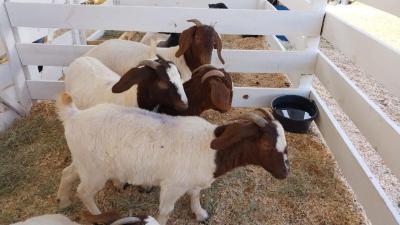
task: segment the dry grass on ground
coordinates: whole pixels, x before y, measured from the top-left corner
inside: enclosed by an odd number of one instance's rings
[[[291,174],[285,181],[278,181],[260,168],[251,166],[237,169],[215,181],[211,188],[204,190],[201,198],[204,208],[212,215],[205,224],[277,224],[328,224],[339,225],[368,224],[366,218],[351,192],[341,177],[331,153],[324,144],[314,126],[309,134],[299,134],[287,133],[291,166]],[[41,103],[35,105],[30,116],[20,120],[10,129],[6,133],[0,134],[0,201],[3,205],[0,209],[0,224],[6,224],[40,214],[61,212],[82,223],[81,213],[84,208],[76,196],[71,207],[63,211],[58,210],[55,196],[62,169],[70,163],[70,155],[64,138],[62,124],[57,120],[53,103]],[[136,187],[130,187],[122,192],[117,191],[108,183],[105,188],[97,195],[97,203],[103,211],[114,209],[126,212],[130,209],[139,214],[144,213],[157,216],[159,189],[149,194],[139,193]],[[277,74],[247,75],[239,74],[235,76],[235,85],[279,87],[286,86],[288,81],[284,76]],[[178,201],[168,224],[198,224],[189,210],[189,198],[186,196]],[[220,123],[252,109],[234,109],[224,115],[210,110],[201,115],[213,123]],[[233,42],[228,45],[225,40],[225,45],[234,46]],[[252,45],[255,39],[247,42]]]
[[[309,134],[297,134],[287,133],[291,164],[291,173],[288,179],[284,181],[279,181],[271,177],[268,173],[257,167],[249,167],[238,169],[219,179],[208,189],[203,192],[202,199],[203,205],[210,213],[211,217],[207,224],[364,224],[364,219],[353,198],[338,175],[335,162],[314,130]],[[62,212],[77,220],[81,219],[82,204],[75,196],[72,207],[62,211],[58,211],[55,195],[60,178],[61,170],[70,163],[70,155],[63,134],[63,127],[56,117],[53,104],[45,103],[35,104],[30,116],[19,121],[9,130],[0,136],[0,200],[2,204],[0,216],[0,224],[6,224],[39,214]],[[158,198],[159,190],[149,194],[139,193],[136,187],[130,187],[119,194],[109,183],[106,188],[98,194],[97,201],[102,210],[118,209],[124,212],[131,208],[137,213],[149,213],[153,215],[157,215]],[[189,209],[189,200],[187,196],[179,200],[171,217],[170,224],[196,224]],[[223,115],[213,111],[206,112],[204,116],[213,122],[220,123],[249,110],[241,109],[236,109]]]

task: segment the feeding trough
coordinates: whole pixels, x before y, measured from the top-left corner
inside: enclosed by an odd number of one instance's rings
[[[308,130],[311,123],[318,115],[318,109],[314,101],[304,97],[295,95],[286,95],[275,98],[272,102],[272,106],[273,112],[274,117],[279,120],[286,131],[298,133],[306,133]]]

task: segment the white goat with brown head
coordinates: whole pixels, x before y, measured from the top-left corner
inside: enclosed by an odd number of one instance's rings
[[[287,153],[287,146],[284,131],[280,123],[264,110],[261,116],[253,113],[239,118],[234,122],[219,126],[214,125],[199,117],[173,117],[148,111],[133,107],[125,107],[112,104],[101,104],[85,110],[78,110],[69,95],[65,93],[60,98],[58,102],[59,115],[64,125],[67,142],[71,152],[73,161],[63,172],[58,194],[61,206],[65,207],[70,204],[71,190],[73,182],[79,178],[81,182],[78,187],[77,192],[79,197],[91,213],[96,215],[101,213],[96,205],[94,197],[97,192],[102,189],[108,180],[113,179],[135,185],[156,185],[161,186],[159,214],[158,220],[162,225],[166,224],[169,213],[173,210],[176,200],[186,193],[191,195],[191,208],[198,220],[205,220],[208,216],[207,212],[200,206],[200,190],[209,187],[216,178],[235,168],[252,164],[260,166],[279,179],[287,178],[289,168]]]

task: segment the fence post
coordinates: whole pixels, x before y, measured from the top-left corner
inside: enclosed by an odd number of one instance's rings
[[[5,45],[8,57],[10,70],[16,91],[17,99],[13,100],[10,100],[7,102],[12,109],[16,111],[21,115],[25,115],[29,112],[32,105],[32,100],[28,89],[26,83],[26,79],[25,75],[27,70],[22,64],[19,57],[16,47],[16,42],[19,38],[18,36],[17,29],[12,27],[9,19],[7,11],[5,5],[5,0],[0,0],[0,37],[3,41]]]

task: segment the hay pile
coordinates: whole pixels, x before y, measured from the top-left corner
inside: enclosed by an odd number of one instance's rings
[[[260,168],[251,166],[237,169],[215,181],[211,188],[203,191],[201,199],[204,208],[209,212],[211,217],[205,224],[338,224],[368,224],[364,214],[340,175],[335,161],[314,126],[309,134],[299,134],[287,133],[289,157],[291,164],[291,174],[285,181],[279,181]],[[57,210],[56,193],[62,169],[70,163],[70,155],[64,138],[62,124],[57,120],[53,103],[41,103],[35,105],[30,116],[19,121],[7,132],[0,134],[0,201],[2,205],[0,212],[0,224],[7,224],[36,215],[61,212],[80,222],[85,222],[81,215],[84,208],[81,202],[75,197],[71,207],[62,211]],[[109,183],[97,196],[97,203],[103,211],[114,209],[126,212],[130,209],[139,214],[157,215],[159,189],[149,194],[139,193],[137,187],[130,187],[120,193]],[[237,75],[239,79],[235,79],[235,85],[248,85],[259,82],[259,86],[280,87],[286,80],[284,76],[266,74],[261,76]],[[178,201],[168,224],[186,225],[197,224],[190,211],[188,195]],[[224,115],[211,110],[204,112],[202,116],[214,123],[222,123],[251,109],[236,108]],[[247,84],[240,76],[247,76]]]

